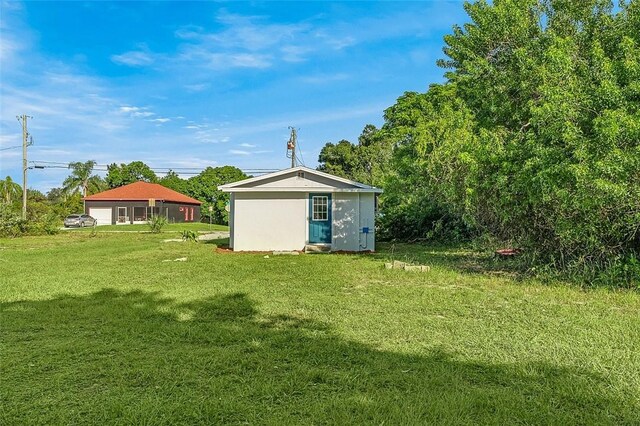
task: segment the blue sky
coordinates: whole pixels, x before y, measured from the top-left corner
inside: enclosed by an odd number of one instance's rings
[[[35,143],[29,149],[29,160],[57,162],[96,160],[100,165],[140,160],[155,168],[200,168],[233,164],[241,168],[285,168],[290,164],[284,153],[290,125],[298,128],[299,145],[306,166],[315,167],[322,145],[344,139],[355,141],[366,123],[381,125],[383,112],[405,91],[425,91],[430,83],[442,81],[443,71],[434,65],[442,56],[442,37],[467,19],[461,1],[374,2],[47,2],[1,2],[0,19],[0,149],[21,144],[21,128],[15,116],[25,113],[34,117],[28,124]],[[61,185],[69,170],[49,168],[30,170],[28,186],[43,191]],[[21,182],[21,149],[0,150],[0,175]]]

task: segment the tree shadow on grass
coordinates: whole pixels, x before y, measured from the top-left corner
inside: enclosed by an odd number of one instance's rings
[[[215,245],[218,247],[228,247],[229,245],[229,238],[227,237],[225,238],[213,239],[207,240],[203,240],[202,243],[204,244],[208,244]]]
[[[446,351],[438,350],[412,355],[381,351],[360,343],[343,339],[322,323],[286,315],[262,316],[255,303],[244,294],[230,294],[191,303],[177,303],[158,294],[138,291],[126,293],[108,289],[84,297],[64,296],[52,300],[1,303],[2,324],[2,424],[119,423],[132,424],[264,423],[397,424],[447,423],[466,424],[632,423],[640,421],[632,397],[611,396],[611,386],[606,380],[589,372],[538,363],[511,365],[490,364],[460,360]]]
[[[485,274],[495,276],[503,276],[513,278],[526,278],[525,268],[519,258],[497,258],[488,252],[479,252],[461,244],[455,245],[449,245],[435,244],[431,245],[420,243],[380,243],[375,257],[382,259],[393,259],[406,262],[423,264],[431,266],[439,266],[464,273],[475,274]]]

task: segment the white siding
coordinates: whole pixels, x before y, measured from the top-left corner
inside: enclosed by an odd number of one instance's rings
[[[276,177],[277,178],[266,179],[256,183],[244,185],[240,185],[238,188],[248,187],[257,189],[264,188],[309,188],[310,192],[322,192],[322,190],[331,191],[336,188],[353,189],[358,188],[355,186],[350,184],[329,179],[322,176],[314,175],[310,173],[305,173],[305,177],[303,178],[297,176],[297,172],[292,172],[292,173]]]
[[[233,218],[232,227],[234,251],[302,250],[306,244],[307,234],[307,205],[308,199],[306,193],[282,193],[278,192],[270,193],[239,193],[233,195]]]

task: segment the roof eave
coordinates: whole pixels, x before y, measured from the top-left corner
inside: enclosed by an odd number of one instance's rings
[[[142,201],[147,202],[150,200],[147,198],[82,198],[83,201]],[[201,205],[202,202],[195,200],[188,201],[184,200],[178,200],[160,199],[156,198],[155,201],[168,202],[176,203],[193,204],[197,204]]]
[[[328,179],[347,184],[363,189],[368,189],[377,190],[377,188],[351,180],[333,175],[313,169],[303,166],[296,166],[296,167],[284,169],[279,171],[231,183],[218,186],[218,189],[224,192],[231,192],[226,190],[272,178],[282,176],[282,175],[297,171],[305,171]]]
[[[228,193],[245,192],[249,193],[262,192],[298,192],[302,193],[317,192],[338,193],[342,192],[347,193],[375,193],[379,194],[384,192],[379,188],[345,188],[323,187],[276,187],[228,188],[219,187],[217,188],[223,192]]]

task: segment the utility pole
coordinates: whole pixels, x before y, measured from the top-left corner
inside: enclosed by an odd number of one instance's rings
[[[20,121],[22,125],[23,143],[23,186],[22,219],[26,221],[27,199],[27,146],[31,145],[31,144],[27,127],[27,119],[31,117],[24,114],[16,118]]]
[[[289,140],[287,144],[287,157],[289,157],[290,155],[291,161],[291,168],[294,168],[296,165],[296,156],[295,154],[297,142],[297,133],[295,128],[293,127],[289,127],[290,130],[291,128],[291,135]]]

